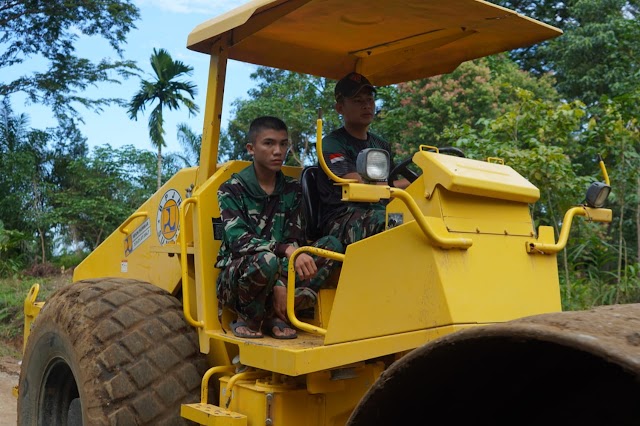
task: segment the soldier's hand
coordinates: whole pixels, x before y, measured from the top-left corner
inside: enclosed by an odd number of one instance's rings
[[[312,278],[316,275],[317,271],[317,267],[313,258],[309,255],[305,253],[302,253],[296,257],[295,262],[295,269],[300,279],[304,280]]]

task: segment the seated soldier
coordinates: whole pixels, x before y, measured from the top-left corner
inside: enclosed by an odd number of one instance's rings
[[[369,128],[375,116],[375,98],[376,90],[363,75],[353,72],[339,80],[335,87],[335,110],[343,117],[344,125],[323,138],[322,145],[323,157],[328,167],[336,176],[347,179],[354,179],[363,183],[362,177],[356,172],[356,160],[359,152],[367,148],[385,149],[392,159],[389,143],[380,137],[370,132]],[[317,184],[320,201],[320,225],[323,230],[323,235],[333,235],[345,246],[385,230],[385,203],[342,202],[342,187],[335,185],[320,167]],[[405,179],[394,180],[394,186],[403,189],[409,185],[409,181]]]
[[[237,319],[230,324],[234,336],[246,338],[263,338],[263,332],[277,339],[289,339],[297,337],[297,331],[289,324],[287,316],[286,289],[288,278],[288,261],[295,250],[302,245],[307,245],[304,231],[302,198],[300,183],[295,179],[284,175],[281,170],[289,144],[288,130],[284,122],[277,118],[267,116],[257,118],[251,123],[246,147],[253,160],[252,164],[233,176],[218,189],[218,199],[224,230],[223,240],[215,267],[221,268],[217,283],[217,293],[220,307],[219,319],[224,306],[237,313]],[[329,259],[302,253],[295,258],[296,281],[295,298],[295,310],[306,309],[315,305],[319,288],[338,262]],[[343,248],[335,237],[323,237],[312,245],[329,250],[342,252]]]

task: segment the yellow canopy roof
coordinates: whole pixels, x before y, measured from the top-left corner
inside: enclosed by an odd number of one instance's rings
[[[198,26],[188,35],[188,49],[210,54],[212,44],[227,32],[231,43],[228,49],[229,59],[335,79],[339,79],[351,71],[357,71],[368,77],[375,85],[382,86],[451,72],[462,62],[521,47],[525,47],[562,34],[561,30],[521,15],[507,9],[479,0],[255,0]]]

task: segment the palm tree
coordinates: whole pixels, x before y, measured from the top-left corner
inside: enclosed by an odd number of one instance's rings
[[[165,49],[154,49],[149,61],[156,76],[152,82],[142,79],[140,89],[132,99],[129,105],[128,113],[130,118],[136,120],[139,112],[143,112],[148,104],[158,103],[150,114],[148,124],[151,144],[158,149],[157,166],[157,188],[161,187],[162,147],[167,147],[164,138],[165,133],[163,115],[163,110],[166,106],[170,110],[178,109],[182,106],[187,106],[190,116],[200,110],[193,100],[197,92],[195,84],[188,81],[177,81],[176,79],[184,75],[191,75],[193,68],[180,61],[174,61]],[[187,98],[183,93],[189,96]]]
[[[20,149],[27,139],[29,121],[26,114],[14,115],[11,105],[9,97],[4,97],[0,105],[0,152],[12,153]]]
[[[185,123],[180,123],[177,128],[177,139],[183,149],[183,153],[172,153],[168,155],[173,159],[181,163],[186,167],[190,167],[197,166],[199,162],[199,158],[202,138],[202,135],[197,134]]]

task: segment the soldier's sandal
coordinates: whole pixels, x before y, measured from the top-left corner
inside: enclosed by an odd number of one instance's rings
[[[245,320],[238,319],[231,322],[230,325],[231,330],[234,336],[242,338],[261,338],[264,336],[260,330],[253,330]],[[240,327],[244,327],[250,330],[256,334],[250,334],[244,333],[239,331],[238,328],[242,328]]]
[[[277,327],[282,334],[286,328],[296,330],[285,322],[277,318],[274,318],[265,320],[263,327],[263,331],[270,336],[276,339],[293,339],[297,338],[297,332],[291,335],[279,334],[274,333],[273,328]]]

